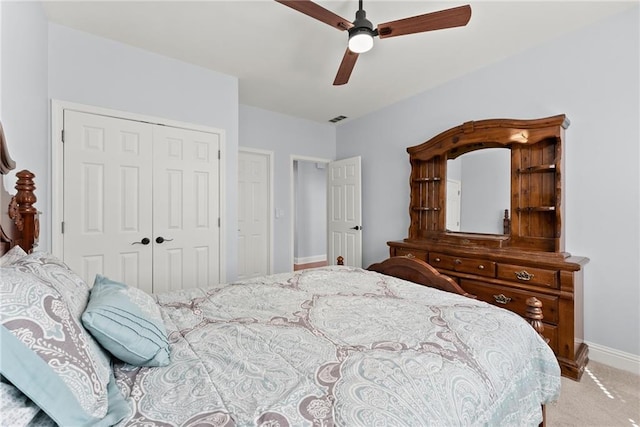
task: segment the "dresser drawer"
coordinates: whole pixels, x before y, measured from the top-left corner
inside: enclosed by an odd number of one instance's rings
[[[471,258],[458,257],[437,253],[429,253],[428,263],[436,268],[490,277],[495,277],[496,271],[496,263],[489,261]]]
[[[532,294],[528,292],[516,289],[471,280],[461,279],[460,286],[466,291],[474,295],[479,299],[499,307],[505,308],[521,315],[525,317],[527,305],[526,300],[531,297],[534,296],[542,302],[542,309],[545,323],[558,324],[559,301],[558,297],[538,294]]]
[[[395,252],[395,256],[406,256],[413,257],[417,258],[426,262],[427,260],[427,252],[425,251],[412,249],[410,248],[396,247],[394,248]]]
[[[556,270],[552,270],[505,264],[498,264],[498,270],[497,277],[503,279],[524,283],[543,286],[557,289],[559,281],[559,272]]]

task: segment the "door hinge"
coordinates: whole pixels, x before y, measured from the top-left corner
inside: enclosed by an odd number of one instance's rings
[[[219,216],[218,221],[218,226],[220,229],[221,225],[221,220]]]
[[[65,141],[64,134],[64,130],[65,129],[61,130],[61,140],[63,144]]]
[[[64,227],[65,229],[64,225],[64,221],[62,222],[61,223],[61,233],[64,234]]]
[[[218,150],[218,158],[220,161],[221,157],[221,150]]]

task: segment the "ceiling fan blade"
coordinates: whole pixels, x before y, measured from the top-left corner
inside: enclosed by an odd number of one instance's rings
[[[315,3],[309,0],[275,0],[275,1],[327,24],[342,31],[347,30],[353,26],[353,24],[347,20]]]
[[[359,54],[353,52],[347,48],[339,68],[335,79],[333,85],[343,85],[347,83],[349,79],[359,55]]]
[[[384,38],[436,30],[462,26],[464,26],[469,22],[471,15],[471,7],[468,5],[458,7],[425,14],[403,19],[380,24],[377,27],[379,37]]]

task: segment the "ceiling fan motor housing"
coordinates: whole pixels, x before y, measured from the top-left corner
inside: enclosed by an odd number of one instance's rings
[[[353,27],[348,30],[349,36],[349,45],[348,43],[349,50],[355,53],[365,53],[373,47],[373,37],[378,33],[373,30],[373,26],[371,22],[366,19],[366,12],[361,9],[356,12],[356,18],[353,23]]]
[[[366,11],[361,9],[356,12],[356,18],[353,23],[353,27],[348,30],[350,37],[356,34],[360,33],[365,32],[372,36],[376,35],[373,29],[373,24],[366,17]]]

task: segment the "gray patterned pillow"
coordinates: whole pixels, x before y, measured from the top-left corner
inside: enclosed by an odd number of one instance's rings
[[[6,253],[0,257],[0,267],[8,266],[27,255],[25,251],[21,247],[16,245]]]
[[[113,403],[108,400],[109,393],[115,386],[110,368],[110,358],[97,344],[82,325],[80,318],[88,301],[89,287],[61,261],[47,253],[33,253],[2,269],[0,276],[0,292],[3,298],[0,307],[0,338],[2,342],[0,362],[0,373],[32,400],[60,425],[87,426],[112,425],[124,417],[128,411],[121,394],[115,394]]]

